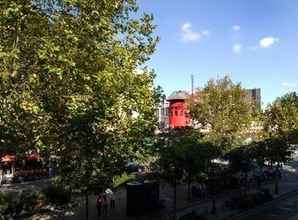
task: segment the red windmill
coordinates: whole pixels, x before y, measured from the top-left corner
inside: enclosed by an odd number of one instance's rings
[[[187,105],[186,100],[189,95],[187,92],[178,90],[180,91],[176,91],[170,95],[167,99],[169,103],[169,127],[172,128],[184,127],[188,126],[190,122],[189,113],[187,107]]]

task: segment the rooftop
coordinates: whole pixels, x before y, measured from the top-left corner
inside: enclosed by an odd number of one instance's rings
[[[167,99],[167,101],[174,100],[185,100],[189,94],[185,91],[178,90],[178,91],[173,92]]]

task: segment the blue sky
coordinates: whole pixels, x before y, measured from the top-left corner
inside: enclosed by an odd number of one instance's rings
[[[157,27],[156,33],[161,39],[156,51],[148,65],[155,69],[157,75],[156,84],[161,85],[167,96],[176,89],[190,90],[190,75],[194,74],[196,87],[201,87],[211,78],[217,78],[227,74],[231,76],[234,82],[241,82],[245,88],[262,88],[262,101],[264,105],[289,91],[297,90],[298,86],[298,0],[292,0],[139,0],[140,10],[153,13]]]

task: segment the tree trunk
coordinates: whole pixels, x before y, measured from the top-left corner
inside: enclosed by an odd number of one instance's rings
[[[215,195],[213,195],[212,198],[212,205],[211,214],[215,215],[216,213],[216,206]]]
[[[88,198],[89,200],[88,194],[86,191],[85,198],[85,209],[86,213],[85,214],[86,220],[89,220],[89,202]]]
[[[275,193],[276,195],[279,194],[279,179],[278,174],[276,169],[275,174]]]
[[[188,178],[188,182],[187,185],[188,183],[187,190],[187,196],[188,194],[187,198],[189,202],[192,198],[191,191],[191,174],[189,174]]]
[[[173,217],[174,215],[174,220],[176,220],[176,212],[177,206],[176,202],[177,196],[177,186],[176,179],[175,177],[174,184],[174,194],[173,203],[174,209],[174,213]]]
[[[246,197],[248,190],[248,180],[247,182],[248,177],[248,173],[246,172],[245,171],[244,184],[244,193]]]
[[[278,180],[276,180],[275,183],[275,194],[278,195],[279,193],[279,187]]]

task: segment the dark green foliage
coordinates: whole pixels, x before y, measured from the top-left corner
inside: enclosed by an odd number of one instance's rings
[[[6,220],[6,218],[11,217],[20,217],[21,214],[30,216],[31,215],[38,211],[45,203],[43,195],[41,193],[33,191],[23,191],[19,193],[16,192],[0,193],[0,220],[1,218],[1,214]]]
[[[238,195],[231,198],[231,200],[227,201],[226,204],[229,208],[238,209],[245,209],[243,210],[254,208],[254,207],[272,200],[274,198],[273,197],[268,189],[262,189],[262,190],[252,193]]]
[[[113,178],[113,188],[118,188],[125,185],[126,183],[137,179],[136,178],[134,175],[129,175],[125,172],[121,174],[122,175],[116,176]]]
[[[37,210],[36,209],[39,201],[38,200],[40,195],[39,192],[33,192],[27,191],[22,193],[20,199],[20,203],[19,205],[21,208],[22,206],[25,211],[26,209],[26,212],[32,213]]]
[[[71,192],[62,187],[53,185],[44,189],[42,192],[44,194],[45,198],[48,203],[60,206],[63,205],[70,203],[71,199]]]
[[[210,161],[215,158],[219,155],[219,151],[217,147],[208,142],[204,142],[202,135],[196,130],[189,128],[181,128],[177,129],[171,130],[165,133],[160,135],[159,140],[158,147],[159,157],[158,164],[161,172],[163,172],[170,179],[172,179],[171,174],[181,179],[184,175],[192,175],[192,178],[194,178],[202,172],[206,172],[208,168]],[[173,174],[176,172],[176,175]]]
[[[297,147],[298,143],[298,129],[294,130],[293,130],[287,134],[286,139],[287,141],[288,139],[288,143],[294,145],[296,145]]]
[[[288,141],[286,137],[275,137],[277,138],[272,138],[264,140],[254,144],[254,145],[251,150],[252,152],[251,158],[254,158],[261,165],[263,165],[265,161],[269,162],[272,164],[276,163],[281,164],[279,163],[284,163],[290,160],[293,152],[295,150],[292,146]]]
[[[267,162],[272,165],[275,164],[280,164],[285,163],[290,160],[295,148],[291,145],[290,140],[295,140],[288,136],[281,137],[274,137],[270,138],[257,142],[255,142],[249,145],[245,145],[234,149],[224,156],[230,161],[230,166],[234,172],[242,171],[243,172],[247,172],[252,169],[253,169],[255,165],[259,165],[260,167],[264,166],[265,162]]]
[[[208,142],[203,141],[202,134],[197,130],[190,128],[180,128],[167,131],[159,136],[158,147],[158,158],[153,169],[158,173],[159,178],[176,187],[177,184],[184,182],[188,184],[187,191],[188,199],[191,199],[191,183],[195,180],[199,179],[203,176],[208,174],[211,160],[219,156],[219,151],[218,147]]]
[[[246,145],[248,146],[242,146],[238,148],[236,148],[232,150],[224,156],[229,160],[230,164],[230,168],[231,168],[233,172],[239,172],[237,171],[248,172],[252,167],[252,163],[255,157],[253,156],[255,156],[253,147],[250,145]]]

